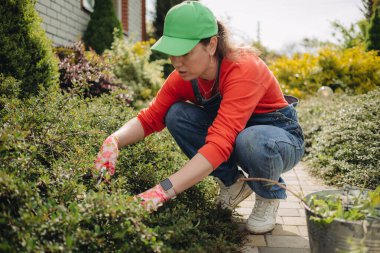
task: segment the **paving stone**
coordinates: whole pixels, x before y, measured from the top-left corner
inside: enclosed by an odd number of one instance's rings
[[[244,246],[243,248],[242,246],[241,253],[259,253],[259,251],[258,247],[256,247]]]
[[[288,179],[284,179],[286,183],[287,187],[289,185],[298,185],[301,183],[296,179],[291,179],[293,180]]]
[[[281,216],[292,217],[299,217],[300,215],[299,209],[295,208],[280,208],[277,215]]]
[[[274,230],[271,233],[271,235],[300,235],[300,232],[297,226],[281,225],[276,225]]]
[[[328,188],[323,186],[315,185],[306,185],[302,186],[301,184],[303,190],[306,191],[314,191],[327,190]]]
[[[283,209],[289,208],[300,209],[301,207],[299,203],[297,202],[280,202],[279,208],[285,208]]]
[[[274,248],[264,247],[259,247],[259,253],[310,253],[310,250],[308,249],[300,248],[302,249],[294,248],[282,248],[278,247]]]
[[[267,246],[264,235],[247,235],[246,237],[246,241],[245,245],[250,246],[258,247],[261,246]]]
[[[297,236],[283,235],[265,235],[265,238],[267,242],[268,247],[274,247],[293,248],[309,248],[309,243],[306,237]]]
[[[299,231],[299,233],[301,236],[308,237],[308,231],[307,226],[297,226],[297,227]]]
[[[276,224],[284,224],[282,217],[278,216],[276,218]]]
[[[306,218],[304,217],[282,217],[284,223],[282,224],[289,225],[306,225]]]
[[[298,209],[299,213],[300,213],[300,217],[306,217],[305,208],[300,208],[302,209]]]
[[[291,195],[289,195],[285,201],[288,202],[300,202],[300,199],[295,196]]]

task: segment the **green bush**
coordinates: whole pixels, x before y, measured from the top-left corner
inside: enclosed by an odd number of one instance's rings
[[[114,39],[113,34],[115,29],[117,30],[115,36],[120,38],[123,36],[122,31],[122,27],[120,22],[116,16],[115,11],[112,0],[95,0],[94,10],[91,14],[91,18],[88,24],[88,26],[83,36],[83,40],[87,48],[91,47],[93,49],[99,54],[102,54],[105,50],[110,48]]]
[[[77,41],[73,46],[67,47],[59,47],[54,49],[60,60],[59,66],[60,78],[60,86],[63,90],[82,95],[85,97],[94,96],[98,96],[104,93],[117,92],[119,98],[121,98],[127,105],[131,103],[132,97],[126,87],[121,84],[111,70],[111,66],[107,60],[97,54],[94,50],[86,51],[83,43]]]
[[[364,47],[356,47],[340,50],[327,47],[321,49],[315,56],[307,53],[301,55],[297,54],[290,58],[284,56],[276,60],[270,65],[270,69],[272,70],[279,81],[284,92],[299,97],[306,97],[309,95],[314,95],[321,86],[329,86],[336,92],[354,94],[363,94],[380,86],[380,56],[375,52],[365,52]]]
[[[301,104],[298,110],[301,124],[304,130],[306,142],[306,160],[311,167],[314,174],[318,175],[324,178],[327,183],[339,186],[348,184],[360,187],[374,188],[380,184],[380,172],[379,168],[380,160],[380,129],[379,125],[380,119],[380,90],[377,89],[367,94],[355,96],[338,96],[330,100],[319,99],[315,98]]]
[[[366,40],[366,45],[368,50],[375,50],[380,51],[380,11],[380,6],[375,9],[369,25],[368,28]],[[380,52],[379,51],[379,56],[380,54]]]
[[[215,184],[211,179],[207,179],[188,190],[154,213],[149,214],[131,197],[153,186],[183,165],[186,160],[169,134],[165,132],[149,137],[144,141],[128,147],[121,151],[116,173],[109,182],[96,187],[96,180],[92,176],[93,162],[103,140],[136,113],[111,95],[105,95],[92,99],[75,96],[55,90],[44,90],[38,95],[22,101],[9,94],[0,113],[0,227],[0,251],[5,252],[210,252],[238,252],[242,236],[232,219],[230,211],[220,209],[214,202],[216,193]],[[17,81],[13,80],[13,86],[17,88]]]
[[[10,0],[1,2],[0,9],[0,73],[4,73],[7,76],[12,76],[22,82],[21,91],[20,95],[26,97],[31,94],[37,94],[41,87],[47,87],[58,84],[58,62],[52,52],[51,42],[48,40],[44,31],[40,25],[41,20],[34,8],[36,0]]]
[[[156,94],[160,88],[164,81],[162,76],[163,64],[167,61],[163,60],[149,61],[150,55],[151,55],[150,44],[154,43],[154,40],[150,41],[145,41],[133,43],[132,40],[125,40],[118,38],[116,38],[110,50],[105,52],[104,56],[110,59],[112,69],[115,74],[123,83],[123,84],[132,89],[133,93],[133,105],[137,108],[145,107]]]

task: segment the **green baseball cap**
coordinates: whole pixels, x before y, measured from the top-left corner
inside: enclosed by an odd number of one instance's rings
[[[186,54],[202,39],[211,37],[217,34],[218,30],[217,21],[211,10],[204,5],[196,1],[185,1],[183,3],[173,6],[168,12],[165,18],[163,36],[152,46],[152,50],[161,52],[173,56],[178,56]]]

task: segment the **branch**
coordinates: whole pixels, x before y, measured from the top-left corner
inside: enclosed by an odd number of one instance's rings
[[[241,178],[237,180],[240,181],[257,181],[268,182],[276,185],[283,189],[288,191],[294,195],[296,197],[302,202],[306,204],[304,200],[303,199],[302,194],[298,194],[292,190],[289,189],[282,184],[281,184],[276,181],[270,179],[262,178]]]

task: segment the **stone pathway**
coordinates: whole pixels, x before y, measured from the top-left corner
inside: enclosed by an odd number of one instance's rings
[[[305,213],[304,209],[298,198],[297,198],[287,191],[288,198],[280,202],[277,218],[277,223],[275,229],[270,233],[263,235],[256,235],[248,234],[246,237],[246,241],[242,251],[244,253],[303,253],[310,252],[306,222]],[[298,193],[302,193],[304,196],[313,192],[330,188],[322,183],[323,182],[310,176],[306,170],[304,164],[300,163],[292,170],[282,175],[288,187]],[[242,216],[241,224],[241,228],[244,229],[244,225],[254,205],[254,194],[238,205],[240,206],[234,210]]]

